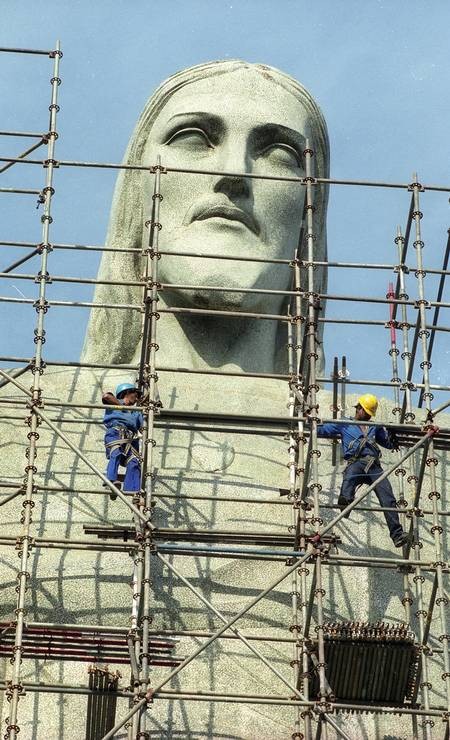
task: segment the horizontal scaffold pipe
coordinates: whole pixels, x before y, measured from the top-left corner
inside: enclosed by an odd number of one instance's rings
[[[31,49],[25,48],[20,48],[0,47],[0,52],[5,53],[14,53],[36,55],[41,55],[51,57],[56,53],[52,50]]]
[[[172,250],[158,250],[158,254],[164,256],[193,258],[270,264],[291,265],[293,260],[235,255]],[[105,252],[129,253],[142,255],[142,248],[131,247],[127,246],[121,247],[114,247],[106,245],[84,245],[72,243],[52,243],[51,247],[55,250],[71,250]],[[330,268],[367,269],[391,271],[398,269],[398,264],[357,262],[342,262],[317,260],[310,263],[315,266],[322,266]],[[35,242],[11,241],[0,241],[0,246],[27,248],[39,247],[40,245]],[[426,274],[450,275],[450,270],[427,268]],[[402,264],[403,269],[408,272],[413,272],[417,268]]]
[[[162,167],[158,165],[145,165],[138,163],[132,164],[69,160],[55,160],[54,167],[74,167],[100,169],[133,170],[146,172],[153,174],[157,168],[161,170],[163,174],[175,173],[182,174],[190,174],[210,176],[218,176],[272,181],[281,183],[286,182],[296,183],[306,187],[309,183],[313,186],[322,184],[333,185],[342,185],[411,190],[411,183],[398,183],[383,181],[361,180],[326,178],[313,178],[313,182],[308,182],[306,178],[258,174],[254,173],[170,167]],[[45,166],[47,160],[22,160],[16,157],[0,157],[0,161]],[[430,184],[421,184],[422,191],[450,192],[450,186],[446,186]]]
[[[300,422],[308,424],[312,420],[307,416],[264,415],[246,414],[233,414],[222,412],[217,412],[209,409],[201,410],[166,409],[161,408],[156,415],[163,419],[193,419],[209,421],[215,420],[226,421],[232,423],[240,421],[266,424],[279,423],[289,427]],[[95,404],[46,400],[45,405],[49,407],[105,410],[105,406],[101,403]],[[407,433],[416,434],[422,430],[419,424],[396,424],[387,422],[383,424],[386,428]],[[9,378],[11,383],[23,389],[11,376],[0,368],[0,375]],[[339,423],[339,420],[324,417],[319,423]],[[345,424],[358,426],[360,422],[355,419],[345,419]],[[450,429],[442,427],[440,431],[440,435],[450,436]],[[381,422],[366,421],[365,426],[379,426]],[[122,406],[109,405],[108,409],[122,409]],[[134,410],[145,410],[145,406],[135,405]],[[10,403],[18,403],[18,399],[10,399]],[[1,402],[8,399],[0,399]]]
[[[0,188],[0,193],[22,194],[39,195],[40,195],[42,191],[38,190],[11,188],[13,187],[9,188]]]
[[[162,290],[204,291],[230,293],[282,295],[291,296],[298,296],[306,300],[309,295],[308,291],[294,290],[283,290],[259,289],[236,287],[228,287],[213,285],[200,285],[169,283],[161,283],[158,287]],[[397,298],[382,298],[367,296],[319,293],[314,297],[328,301],[341,301],[350,302],[412,306],[416,306],[416,301]],[[142,287],[146,285],[146,281],[108,280],[67,276],[50,275],[45,279],[49,282],[54,282],[96,285],[129,286]],[[35,282],[40,279],[34,274],[0,272],[0,279],[10,279],[31,281]],[[450,302],[438,301],[429,301],[426,305],[443,308],[450,308]],[[285,320],[295,321],[296,317],[281,316]],[[242,314],[247,315],[263,317],[267,314]],[[141,310],[141,304],[131,304],[137,307]],[[231,315],[236,312],[219,312]],[[186,307],[179,307],[192,311]],[[384,326],[387,322],[381,322]]]
[[[229,261],[264,263],[270,264],[293,265],[292,260],[288,259],[267,258],[225,254],[172,250],[157,250],[161,256],[196,258]],[[142,254],[142,248],[128,246],[88,245],[72,243],[51,243],[52,249],[61,250],[73,250],[86,251],[128,253]],[[347,262],[315,260],[310,263],[315,266],[322,266],[331,268],[366,269],[392,271],[398,269],[400,265],[385,263]],[[0,246],[4,246],[24,248],[31,248],[40,246],[36,242],[14,241],[6,241],[0,240]],[[441,275],[450,275],[450,270],[427,268],[426,273]],[[414,272],[415,268],[402,263],[401,268],[408,272]],[[302,266],[302,260],[298,264]]]
[[[171,308],[158,308],[158,314],[174,314],[198,316],[222,316],[226,318],[239,319],[247,318],[257,320],[266,320],[292,323],[292,318],[285,315],[275,314],[212,310],[181,307],[173,307]],[[101,303],[99,302],[54,300],[45,302],[47,307],[79,308],[127,310],[133,310],[142,314],[142,307],[136,304]],[[386,329],[386,322],[379,320],[363,320],[346,318],[342,319],[324,318],[318,318],[319,323],[370,326],[382,326]],[[23,304],[36,307],[37,303],[34,299],[0,296],[0,302],[18,304]],[[441,327],[427,324],[426,329],[440,331],[450,331],[450,327]],[[441,303],[441,307],[450,307],[445,305]]]
[[[236,497],[219,495],[215,496],[196,494],[183,494],[167,492],[154,492],[155,499],[172,499],[181,501],[186,500],[212,501],[216,503],[232,503],[232,502],[255,505],[287,506],[292,507],[292,502],[286,498],[264,498]],[[36,483],[36,494],[40,493],[44,495],[55,493],[86,495],[104,495],[103,491],[99,489],[40,485]],[[414,515],[414,508],[408,507],[358,506],[356,511],[373,512],[394,512]],[[15,481],[0,481],[0,489],[15,490],[23,484],[20,480]],[[332,511],[340,509],[337,505],[328,504],[321,504],[321,509],[327,509]],[[438,514],[442,516],[450,516],[450,510],[439,510]],[[427,515],[433,514],[433,509],[421,509],[421,513]],[[6,497],[0,499],[0,506],[4,504]]]
[[[34,629],[66,631],[104,633],[126,637],[130,630],[129,626],[105,625],[93,625],[81,623],[70,623],[40,622],[26,621],[26,628]],[[186,630],[173,628],[160,630],[150,629],[148,631],[149,636],[163,638],[170,637],[172,642],[179,643],[179,638],[187,636],[200,637],[210,636],[212,633],[208,631],[194,630]],[[269,641],[283,643],[295,643],[297,638],[291,637],[245,633],[246,639],[258,641]],[[225,634],[223,638],[234,640],[239,639],[233,634]]]
[[[184,307],[158,308],[158,314],[175,314],[197,316],[221,316],[225,318],[278,321],[285,323],[292,323],[294,319],[286,315],[232,311],[225,311],[209,309],[200,309]],[[103,303],[104,302],[51,300],[46,302],[46,307],[80,308],[126,310],[131,310],[142,313],[142,306],[137,304]],[[381,326],[387,329],[386,322],[381,320],[364,320],[349,318],[338,319],[330,318],[318,318],[319,323],[370,326]],[[34,299],[0,296],[0,302],[6,303],[30,305],[35,308],[38,304]],[[450,327],[427,325],[427,330],[450,331]],[[441,307],[450,308],[450,304],[440,303]]]
[[[305,178],[258,174],[247,172],[239,172],[170,167],[161,167],[157,165],[145,165],[138,163],[114,163],[74,160],[55,160],[54,167],[74,167],[100,169],[133,170],[154,173],[156,168],[161,169],[164,174],[174,173],[183,174],[190,174],[210,176],[212,175],[225,177],[264,180],[276,182],[287,182],[296,183],[302,186],[327,184],[328,185],[339,185],[362,186],[411,190],[411,183],[399,183],[383,181],[361,180],[326,178],[314,178],[309,184]],[[22,160],[16,157],[0,157],[0,161],[45,166],[47,160]],[[450,186],[446,186],[430,184],[422,184],[421,188],[426,191],[450,192]]]
[[[0,136],[24,137],[29,138],[37,138],[41,139],[46,137],[49,135],[48,132],[35,132],[13,131],[0,131]]]
[[[164,372],[194,374],[205,375],[272,379],[289,380],[291,376],[289,374],[257,373],[237,371],[215,370],[207,368],[201,369],[171,366],[156,366],[156,372]],[[99,369],[138,370],[138,364],[115,364],[82,362],[47,359],[45,363],[49,366],[64,367],[73,367],[85,369]],[[379,381],[372,379],[361,379],[318,377],[318,382],[325,384],[335,383],[350,385],[361,385],[385,387],[391,387],[402,386],[401,380],[397,382],[387,381]],[[0,362],[11,363],[30,363],[32,358],[4,355],[0,357]],[[438,385],[430,385],[432,390],[450,391],[450,386]],[[420,383],[416,383],[413,388],[420,389],[424,385]]]
[[[223,694],[208,692],[209,693],[182,692],[175,690],[160,691],[155,698],[171,701],[175,699],[185,701],[196,701],[274,705],[275,706],[309,706],[313,709],[315,705],[313,701],[308,702],[297,699],[293,699],[271,695],[241,694]],[[438,717],[442,716],[444,710],[434,706],[428,710],[405,707],[388,707],[372,705],[363,705],[348,703],[333,703],[333,708],[343,712],[352,711],[358,711],[381,714],[385,713],[390,714],[424,716],[432,715]],[[22,682],[25,692],[36,693],[40,692],[45,693],[92,695],[99,695],[99,692],[82,685],[47,683],[42,682],[38,683]],[[118,689],[113,695],[119,698],[133,698],[134,694],[130,691]],[[8,686],[7,681],[0,681],[0,690],[6,690]]]
[[[397,558],[388,558],[364,556],[355,557],[327,554],[323,559],[323,565],[330,567],[355,567],[381,569],[394,569],[419,565],[423,571],[434,573],[437,565],[431,561],[416,560]],[[114,552],[127,554],[136,550],[137,544],[132,542],[123,542],[115,544],[108,542],[102,542],[92,539],[57,539],[36,537],[32,539],[31,546],[37,549],[49,549],[74,550],[101,552]],[[293,557],[300,565],[305,555],[301,558],[292,551],[288,551],[288,555],[275,555],[270,548],[266,548],[266,554],[256,554],[249,548],[233,553],[229,552],[230,548],[226,548],[227,552],[223,552],[214,547],[193,548],[189,545],[180,545],[177,554],[191,557],[195,554],[203,557],[223,557],[227,559],[248,559],[260,561],[269,560],[285,562],[287,557]],[[17,536],[0,536],[0,545],[12,547],[17,546]],[[165,545],[157,546],[156,551],[165,552]],[[444,567],[443,572],[450,572],[450,567]]]

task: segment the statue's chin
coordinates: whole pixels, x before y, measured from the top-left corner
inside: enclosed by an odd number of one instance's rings
[[[261,257],[267,254],[268,246],[263,239],[244,224],[238,221],[222,218],[209,218],[204,220],[199,220],[189,224],[176,227],[169,226],[161,232],[160,248],[164,250],[188,253],[234,256]],[[245,272],[247,268],[245,263],[217,261],[229,276],[234,276],[239,272]],[[197,264],[198,269],[212,269],[213,261],[194,260]],[[184,263],[185,258],[180,258],[180,264]]]
[[[248,300],[248,294],[240,293],[232,293],[217,291],[207,294],[202,292],[191,294],[191,305],[200,308],[228,311],[243,311],[256,310],[256,307],[248,307],[255,302]]]
[[[239,292],[239,288],[254,287],[251,285],[247,286],[237,284],[233,286],[233,280],[226,288],[236,287],[236,292],[231,292],[219,290],[211,291],[196,290],[190,291],[179,289],[169,291],[165,289],[164,296],[167,305],[183,306],[192,308],[219,311],[279,314],[281,310],[279,298],[273,297],[271,301],[266,295]],[[211,275],[211,282],[206,283],[218,287],[223,284],[223,280],[213,283]]]
[[[287,290],[292,276],[288,267],[259,262],[236,261],[227,259],[201,259],[185,256],[170,256],[171,251],[197,255],[243,256],[253,258],[272,256],[272,252],[260,237],[240,222],[216,218],[211,218],[168,231],[159,246],[165,253],[158,265],[160,282],[166,285],[183,285],[198,286],[199,290],[171,289],[167,286],[164,293],[167,303],[214,310],[277,313],[283,301],[283,297],[239,292],[240,290],[276,288]],[[210,286],[218,290],[200,290],[200,286]]]

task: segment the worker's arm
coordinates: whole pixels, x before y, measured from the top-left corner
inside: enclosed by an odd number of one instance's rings
[[[107,392],[102,395],[102,403],[105,405],[112,405],[116,406],[121,405],[119,400],[116,398],[114,394],[110,392]]]
[[[342,430],[342,424],[331,422],[327,422],[329,423],[319,424],[317,428],[317,436],[321,438],[330,438],[337,437],[341,436]]]
[[[394,432],[392,433],[382,426],[378,426],[380,427],[376,427],[375,438],[377,443],[383,447],[390,450],[394,449],[398,449],[399,445]]]

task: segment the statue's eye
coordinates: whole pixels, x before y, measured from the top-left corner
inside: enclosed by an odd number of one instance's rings
[[[271,165],[291,168],[302,169],[302,163],[301,156],[298,151],[288,144],[277,142],[265,148],[262,152],[262,155]]]
[[[180,129],[171,134],[165,142],[166,145],[184,147],[195,150],[200,151],[213,148],[213,145],[205,131],[202,129],[194,127]]]

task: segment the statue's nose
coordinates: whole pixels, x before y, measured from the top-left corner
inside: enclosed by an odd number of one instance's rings
[[[229,198],[244,197],[248,197],[250,190],[249,185],[249,181],[247,178],[240,176],[222,176],[217,181],[214,188],[214,192],[220,192],[226,194]]]
[[[246,197],[250,194],[251,186],[251,181],[243,175],[251,169],[246,146],[241,146],[236,142],[231,142],[228,146],[223,148],[219,155],[217,163],[217,170],[226,173],[231,173],[233,174],[219,176],[214,187],[214,192],[221,192],[226,194],[230,197]]]

